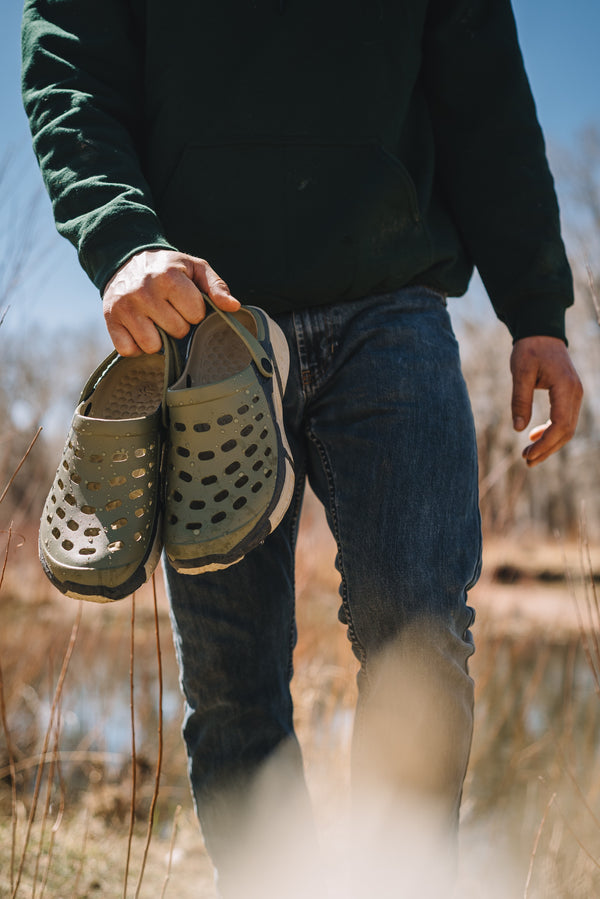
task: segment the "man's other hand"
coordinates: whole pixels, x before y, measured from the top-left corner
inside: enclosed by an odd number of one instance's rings
[[[106,324],[116,350],[124,357],[157,352],[161,349],[161,340],[156,325],[173,337],[182,338],[188,333],[190,326],[201,321],[206,313],[202,292],[206,293],[219,308],[231,312],[237,310],[241,304],[231,295],[227,285],[205,260],[171,250],[156,249],[139,252],[132,257],[116,272],[108,283],[103,295],[103,307]]]
[[[513,426],[519,432],[527,427],[531,418],[534,389],[548,390],[550,406],[550,418],[547,424],[533,429],[528,436],[532,442],[523,450],[523,456],[530,467],[542,462],[571,439],[575,431],[584,390],[562,339],[545,336],[534,336],[518,339],[513,348],[510,363],[513,380],[512,406]]]

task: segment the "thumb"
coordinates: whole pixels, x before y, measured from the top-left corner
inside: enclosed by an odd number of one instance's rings
[[[229,312],[235,311],[240,308],[240,303],[237,299],[233,297],[226,282],[219,276],[205,260],[197,258],[193,260],[193,268],[192,279],[201,290],[205,292],[218,307]]]

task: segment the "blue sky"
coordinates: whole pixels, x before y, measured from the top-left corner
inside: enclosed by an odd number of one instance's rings
[[[572,145],[583,128],[590,123],[600,125],[600,0],[513,0],[521,43],[541,122],[550,145]],[[36,321],[44,328],[83,324],[104,329],[98,293],[80,270],[73,248],[55,234],[48,200],[43,196],[40,201],[39,244],[47,248],[45,265],[22,290],[15,291],[7,323],[20,329]],[[9,147],[18,155],[18,180],[14,187],[16,202],[21,198],[23,206],[31,194],[40,189],[41,181],[30,147],[27,125],[21,106],[19,88],[19,34],[22,0],[1,0],[0,19],[0,159]]]

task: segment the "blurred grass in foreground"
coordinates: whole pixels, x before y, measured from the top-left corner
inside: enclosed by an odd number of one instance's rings
[[[600,895],[600,703],[597,680],[600,617],[591,574],[582,579],[578,553],[566,564],[559,548],[536,553],[495,544],[490,551],[486,573],[471,597],[479,612],[472,672],[477,683],[476,732],[463,806],[460,895],[466,898],[573,897],[585,899]],[[6,729],[0,731],[0,896],[75,897],[123,895],[132,795],[130,696],[131,600],[105,607],[85,603],[51,732],[46,736],[57,684],[80,604],[60,596],[43,578],[35,557],[35,532],[12,536],[0,597],[0,649]],[[335,549],[315,500],[309,497],[302,522],[297,571],[299,641],[295,657],[294,693],[298,728],[323,843],[334,851],[338,824],[346,805],[356,665],[343,627],[337,621],[337,575],[333,567]],[[180,731],[182,708],[165,599],[159,582],[158,615],[163,673],[162,772],[148,858],[139,896],[214,897],[211,869],[194,821]],[[136,743],[136,783],[127,895],[138,895],[138,878],[146,843],[147,820],[154,789],[159,724],[156,642],[151,584],[136,595],[134,633],[134,696]],[[16,894],[15,889],[39,770],[44,773],[37,785],[39,797]],[[37,769],[45,738],[48,746],[46,765]],[[560,578],[566,566],[574,572],[571,583]]]

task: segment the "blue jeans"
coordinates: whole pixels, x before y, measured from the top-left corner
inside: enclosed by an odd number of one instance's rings
[[[479,575],[481,546],[477,488],[477,455],[471,409],[460,367],[459,353],[443,297],[427,288],[410,288],[365,299],[277,316],[290,344],[291,366],[285,398],[286,431],[295,461],[296,487],[289,513],[275,532],[239,564],[219,572],[187,576],[165,569],[186,709],[184,729],[193,792],[207,847],[218,869],[223,896],[236,895],[226,884],[236,849],[251,832],[255,855],[259,841],[267,854],[275,831],[283,826],[287,812],[309,817],[301,754],[294,732],[290,683],[296,634],[294,604],[294,546],[306,477],[323,505],[338,547],[337,564],[341,577],[339,617],[360,663],[359,694],[353,752],[356,783],[380,783],[384,795],[434,796],[449,830],[455,827],[471,740],[473,717],[473,687],[466,664],[474,649],[470,629],[475,614],[466,603],[467,592]],[[270,759],[278,760],[269,788],[277,799],[277,815],[267,815],[260,825],[250,798]],[[262,843],[256,834],[264,824]]]

